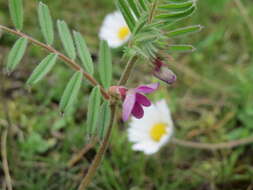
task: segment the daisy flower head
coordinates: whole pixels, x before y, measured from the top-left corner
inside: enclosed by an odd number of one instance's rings
[[[145,114],[142,119],[138,119],[132,118],[128,131],[128,137],[129,141],[133,143],[132,149],[137,151],[141,151],[148,155],[156,153],[159,149],[169,141],[173,134],[173,128],[174,128],[172,119],[170,111],[164,99],[154,104],[149,107],[145,108]]]
[[[112,48],[116,48],[119,47],[128,41],[130,37],[131,33],[125,21],[123,16],[120,11],[116,11],[112,13],[107,15],[104,20],[101,27],[99,34],[100,39],[103,40],[107,41],[109,46]]]

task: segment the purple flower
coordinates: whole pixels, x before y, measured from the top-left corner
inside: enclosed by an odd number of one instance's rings
[[[135,117],[139,119],[143,117],[144,113],[142,106],[148,107],[152,104],[151,103],[144,95],[144,94],[148,94],[154,92],[159,87],[159,83],[152,83],[154,84],[145,85],[141,85],[136,88],[132,89],[129,89],[126,93],[123,104],[123,112],[122,117],[124,121],[127,121],[129,118],[131,114]]]

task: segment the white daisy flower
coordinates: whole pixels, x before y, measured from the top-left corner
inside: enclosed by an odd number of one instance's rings
[[[165,144],[169,141],[173,134],[173,123],[170,111],[165,101],[166,100],[162,100],[154,104],[149,107],[144,108],[145,113],[143,118],[140,119],[132,118],[128,132],[128,137],[129,141],[134,143],[132,149],[138,151],[142,151],[146,154],[150,155],[155,153]]]
[[[107,15],[104,20],[99,34],[100,39],[105,40],[107,41],[109,46],[113,48],[116,48],[122,45],[129,40],[131,33],[120,11],[117,11]]]

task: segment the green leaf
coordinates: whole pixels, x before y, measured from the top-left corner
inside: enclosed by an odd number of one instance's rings
[[[39,21],[42,32],[43,35],[47,43],[47,44],[52,45],[54,40],[54,34],[52,18],[49,10],[48,6],[40,2],[39,4],[38,11]]]
[[[112,78],[112,64],[111,51],[106,41],[101,41],[100,43],[99,60],[99,73],[101,81],[102,85],[103,83],[104,88],[108,89],[110,87]]]
[[[177,3],[183,3],[189,1],[189,0],[169,0],[170,2]],[[191,0],[192,1],[194,0]]]
[[[105,138],[104,137],[108,129],[110,123],[111,115],[110,103],[107,101],[103,103],[100,109],[101,110],[100,112],[98,125],[99,133],[101,138]]]
[[[48,55],[45,59],[44,58],[41,62],[35,69],[29,78],[27,82],[28,85],[32,85],[37,83],[38,82],[44,77],[46,76],[48,72],[52,69],[56,62],[58,55],[51,53],[53,54]]]
[[[20,62],[21,61],[23,57],[27,47],[28,41],[26,38],[21,38],[17,40],[10,52],[8,56],[7,63],[7,72],[12,72]]]
[[[127,7],[129,7],[126,2],[125,0],[117,0],[117,5],[121,12],[131,32],[132,31],[133,31],[135,24],[135,20],[132,14],[130,9]]]
[[[75,102],[77,98],[79,90],[80,90],[81,85],[83,76],[82,72],[78,71],[72,76],[72,77],[68,83],[65,89],[62,97],[60,103],[60,108],[61,112],[68,113],[72,107],[72,106]]]
[[[58,20],[57,22],[58,30],[60,35],[61,41],[68,56],[73,60],[76,58],[76,53],[74,43],[69,29],[66,23],[63,21]]]
[[[94,72],[93,62],[91,56],[91,55],[84,39],[80,33],[74,31],[74,37],[78,53],[79,56],[83,64],[83,65],[89,74],[90,72],[91,76]]]
[[[161,14],[157,16],[156,15],[156,19],[162,19],[166,21],[175,20],[181,19],[191,15],[195,10],[196,8],[197,7],[193,6],[192,7],[184,11],[177,12],[173,12],[168,14]]]
[[[198,32],[204,27],[200,25],[193,25],[195,26],[190,26],[181,28],[171,31],[166,34],[167,37],[173,37],[185,35],[193,33]]]
[[[144,27],[145,26],[146,26],[147,21],[146,17],[144,17],[142,16],[138,21],[132,33],[135,34],[139,33]]]
[[[147,11],[147,4],[145,0],[139,0],[140,5],[143,10],[146,11]]]
[[[23,0],[9,0],[9,7],[12,20],[17,30],[22,30],[23,28]]]
[[[171,3],[159,6],[160,9],[163,9],[167,11],[183,11],[193,6],[194,2],[192,1],[186,1],[188,2],[178,3]]]
[[[140,12],[135,1],[136,0],[128,0],[128,2],[132,10],[137,18],[139,18],[141,16],[140,13]]]
[[[94,134],[96,131],[96,127],[98,119],[100,107],[101,101],[101,95],[99,86],[95,86],[97,87],[94,87],[89,98],[88,108],[87,125],[87,130],[88,134]]]
[[[183,45],[179,44],[181,45],[170,45],[168,50],[171,51],[176,51],[187,52],[191,52],[195,51],[195,48],[191,45],[187,45],[181,44]]]

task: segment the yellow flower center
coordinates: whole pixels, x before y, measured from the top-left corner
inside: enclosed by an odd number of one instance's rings
[[[156,124],[151,128],[150,133],[151,138],[155,141],[160,141],[161,138],[167,133],[166,129],[167,125],[163,123],[158,123]]]
[[[128,27],[126,26],[122,27],[121,27],[118,32],[118,37],[120,40],[124,40],[130,33],[130,31]]]

